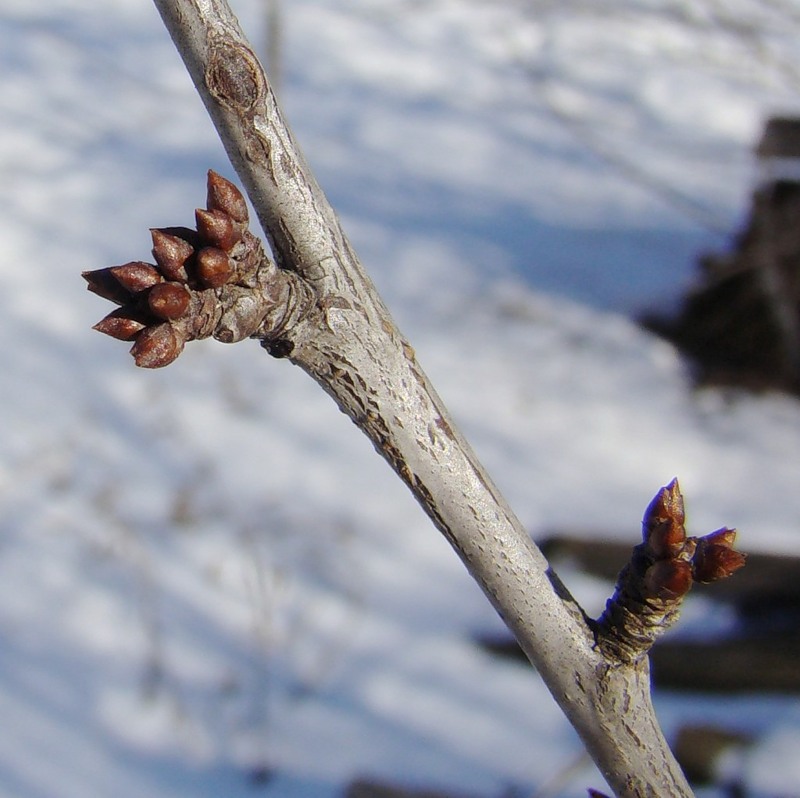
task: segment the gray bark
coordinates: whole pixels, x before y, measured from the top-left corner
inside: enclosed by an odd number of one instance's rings
[[[476,458],[418,364],[413,350],[398,330],[348,242],[336,216],[310,172],[278,108],[266,76],[225,0],[154,0],[256,210],[279,267],[298,274],[316,298],[312,310],[285,332],[282,353],[310,374],[365,433],[410,489],[512,630],[617,796],[688,796],[692,794],[661,733],[651,706],[647,657],[632,666],[607,661],[596,648],[592,626],[557,578]]]

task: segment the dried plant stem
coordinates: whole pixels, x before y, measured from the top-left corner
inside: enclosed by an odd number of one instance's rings
[[[618,796],[688,796],[692,794],[661,733],[650,702],[647,657],[625,664],[606,657],[596,645],[594,628],[562,586],[473,454],[417,363],[413,349],[401,335],[349,245],[336,216],[307,167],[280,112],[262,68],[225,0],[154,0],[270,239],[277,267],[299,277],[314,300],[310,309],[284,330],[281,351],[318,381],[369,438],[411,490],[512,630]]]

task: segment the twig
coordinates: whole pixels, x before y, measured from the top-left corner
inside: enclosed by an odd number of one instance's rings
[[[643,656],[626,661],[596,646],[596,625],[589,621],[549,567],[456,428],[352,251],[334,213],[307,167],[277,105],[265,73],[224,0],[155,0],[268,236],[275,259],[272,263],[246,228],[246,218],[233,186],[212,173],[209,177],[208,212],[198,211],[198,232],[171,228],[154,232],[155,275],[130,266],[85,274],[91,289],[123,306],[97,327],[104,332],[134,340],[133,353],[140,366],[160,366],[172,361],[188,339],[210,335],[229,343],[253,335],[274,355],[287,357],[311,375],[363,431],[410,489],[511,629],[618,796],[688,796],[692,794],[661,733],[650,702],[647,659]]]

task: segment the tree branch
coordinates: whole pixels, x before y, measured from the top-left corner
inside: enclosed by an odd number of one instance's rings
[[[188,339],[212,335],[226,342],[257,336],[273,355],[288,357],[313,377],[361,429],[406,484],[507,623],[618,796],[688,796],[692,794],[661,733],[650,700],[647,645],[626,656],[602,641],[627,620],[592,623],[569,595],[476,458],[418,364],[413,349],[401,335],[350,246],[336,216],[310,172],[278,108],[267,77],[224,0],[154,0],[256,210],[275,257],[274,264],[246,228],[246,217],[230,183],[210,174],[207,211],[198,211],[197,231],[174,228],[153,231],[157,276],[143,271],[141,262],[85,274],[91,289],[123,306],[96,326],[100,331],[135,342],[132,351],[139,365],[155,367],[172,362]]]

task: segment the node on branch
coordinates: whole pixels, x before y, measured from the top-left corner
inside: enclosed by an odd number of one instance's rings
[[[745,565],[745,555],[733,549],[737,531],[723,528],[702,537],[686,537],[684,503],[677,479],[673,480],[659,491],[646,510],[643,520],[643,542],[634,548],[629,562],[619,574],[615,591],[597,625],[597,644],[607,657],[620,663],[632,664],[646,655],[657,638],[677,620],[683,600],[694,582],[709,583],[729,576]]]
[[[312,290],[295,274],[278,268],[266,255],[259,240],[248,230],[248,209],[242,193],[233,184],[211,170],[208,174],[206,209],[195,210],[196,228],[170,227],[151,229],[154,264],[136,261],[117,266],[83,273],[90,291],[121,306],[94,325],[94,329],[120,340],[134,342],[130,351],[138,367],[157,368],[169,365],[178,357],[188,341],[210,337],[229,344],[250,337],[259,338],[273,355],[288,355],[291,351],[290,328],[313,304]]]

